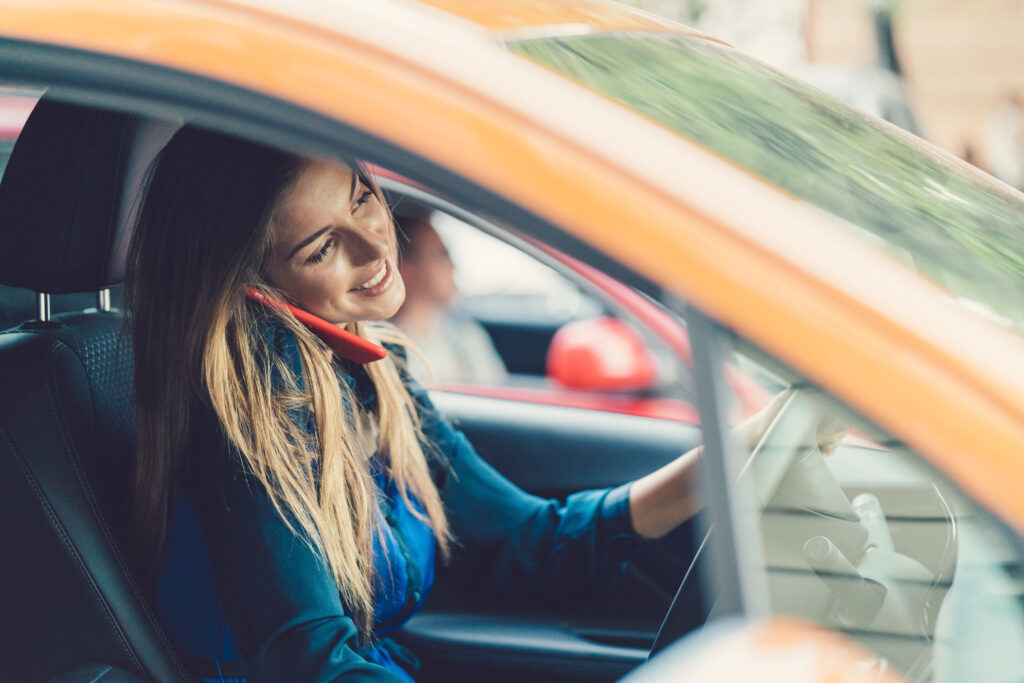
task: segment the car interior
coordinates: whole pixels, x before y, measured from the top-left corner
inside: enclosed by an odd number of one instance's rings
[[[11,289],[10,316],[22,318],[0,335],[0,506],[0,541],[15,549],[0,559],[0,681],[188,681],[188,672],[158,623],[135,574],[127,536],[134,432],[131,346],[117,299],[138,191],[151,160],[177,127],[174,120],[69,102],[47,94],[33,110],[11,152],[0,186],[0,285]],[[757,522],[735,536],[765,551],[759,572],[771,611],[793,614],[839,629],[885,656],[914,680],[942,680],[943,657],[954,658],[949,639],[960,634],[957,618],[978,576],[1010,583],[985,633],[1022,615],[1017,552],[993,553],[986,537],[1004,533],[949,484],[910,453],[741,340],[734,339],[733,371],[755,363],[774,372],[776,386],[801,387],[736,474]],[[396,637],[422,658],[421,681],[612,681],[628,673],[658,649],[726,609],[706,587],[726,533],[706,537],[701,518],[638,552],[606,590],[588,600],[546,605],[512,604],[463,590],[458,572],[442,570],[432,597]],[[489,461],[527,492],[560,499],[572,491],[615,485],[643,475],[703,442],[701,427],[691,423],[441,391],[433,399]],[[814,446],[815,426],[825,408],[845,414],[856,426],[851,440],[827,458]],[[444,208],[444,202],[396,185],[390,188]],[[963,548],[978,548],[976,571]],[[1017,638],[1020,626],[1001,630]]]
[[[167,121],[64,102],[45,95],[33,110],[12,150],[0,187],[0,283],[32,305],[8,310],[24,319],[0,336],[2,463],[5,494],[3,540],[26,551],[2,558],[0,676],[4,680],[43,680],[102,674],[102,680],[187,680],[186,670],[163,633],[133,573],[126,528],[134,431],[131,352],[123,317],[116,304],[137,191],[150,161],[177,126]],[[523,609],[459,591],[457,576],[441,579],[432,600],[399,636],[423,658],[422,680],[522,680],[543,671],[552,680],[614,680],[644,660],[685,561],[691,537],[689,528],[674,540],[678,553],[654,549],[624,572],[613,591],[587,603]],[[543,496],[562,496],[576,490],[617,484],[650,471],[699,441],[699,428],[660,420],[451,394],[436,399],[484,455],[522,487]],[[557,464],[539,454],[559,452]],[[56,313],[54,301],[71,310]]]
[[[132,117],[53,101],[36,106],[11,154],[0,188],[0,230],[5,247],[0,268],[4,285],[38,292],[38,314],[0,337],[0,365],[3,382],[3,518],[17,522],[2,525],[3,541],[26,552],[3,555],[2,654],[5,680],[46,680],[86,664],[113,667],[103,680],[135,680],[140,673],[159,680],[188,680],[184,669],[168,643],[132,573],[125,537],[134,427],[131,353],[125,340],[122,316],[110,307],[106,291],[124,276],[113,263],[130,201],[124,189],[127,177],[147,162],[121,152],[144,133]],[[94,292],[97,305],[86,311],[50,315],[47,293]]]

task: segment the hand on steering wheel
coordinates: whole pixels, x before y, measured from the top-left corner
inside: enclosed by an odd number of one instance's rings
[[[776,395],[768,405],[733,429],[732,434],[736,443],[751,453],[740,476],[739,485],[751,492],[762,510],[771,500],[790,467],[801,462],[805,454],[819,450],[826,455],[832,453],[845,435],[848,427],[845,421],[828,414],[817,392],[810,389],[797,389],[791,387]],[[710,531],[698,550],[657,635],[652,654],[669,642],[703,623],[709,614],[714,601],[695,594],[699,583],[696,578],[708,544],[715,542]],[[699,605],[695,614],[684,606]]]
[[[740,445],[751,450],[738,482],[740,489],[751,491],[761,510],[766,507],[786,475],[792,467],[817,450],[826,455],[833,453],[849,428],[846,421],[829,413],[817,390],[805,388],[798,389],[791,387],[776,396],[767,407],[738,426],[733,433]]]
[[[732,429],[732,433],[738,444],[751,451],[762,442],[768,429],[776,420],[781,412],[797,394],[809,393],[816,395],[816,391],[790,386],[774,396],[766,406]],[[826,455],[832,454],[849,430],[849,422],[841,417],[827,415],[825,409],[819,409],[821,420],[816,428],[815,439],[820,450]]]

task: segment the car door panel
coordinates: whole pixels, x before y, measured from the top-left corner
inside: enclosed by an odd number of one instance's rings
[[[485,613],[468,615],[427,613],[417,617],[406,629],[405,640],[424,662],[419,681],[516,681],[533,680],[556,681],[615,681],[647,658],[647,647],[617,647],[596,642],[563,622],[535,618],[516,619]]]
[[[609,585],[586,600],[544,605],[516,603],[462,589],[455,575],[440,571],[437,586],[422,611],[407,624],[398,637],[423,659],[422,681],[615,680],[643,661],[689,557],[692,532],[688,524],[665,541],[642,546]],[[698,444],[700,427],[670,421],[435,391],[431,396],[438,408],[462,430],[484,458],[526,491],[546,497],[562,498],[573,491],[613,486],[642,476]]]
[[[669,462],[700,443],[700,426],[670,421],[557,406],[549,406],[453,393],[435,393],[431,395],[435,404],[467,437],[481,455],[512,481],[525,490],[545,497],[560,497],[576,491],[613,486],[638,478]]]

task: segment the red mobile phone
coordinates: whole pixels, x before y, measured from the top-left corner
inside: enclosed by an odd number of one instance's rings
[[[251,299],[262,303],[272,308],[290,311],[297,319],[330,347],[338,356],[364,365],[387,357],[387,351],[382,347],[347,331],[340,327],[308,312],[262,292],[251,286],[245,286],[245,293]]]

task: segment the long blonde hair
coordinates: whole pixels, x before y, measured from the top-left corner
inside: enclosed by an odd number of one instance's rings
[[[367,415],[338,374],[340,369],[328,347],[288,313],[248,303],[242,289],[249,284],[281,298],[263,274],[271,242],[270,222],[277,203],[304,165],[303,157],[187,126],[177,133],[158,158],[149,180],[130,254],[129,295],[134,344],[137,405],[138,455],[135,477],[136,546],[142,558],[158,558],[165,541],[172,492],[184,465],[188,435],[200,411],[211,409],[248,470],[264,488],[284,522],[319,554],[337,583],[342,599],[364,638],[371,634],[373,619],[373,537],[377,530],[376,489],[369,462],[376,451],[406,503],[419,502],[445,556],[451,536],[438,491],[430,475],[416,404],[402,380],[400,362],[394,356],[365,366],[376,391],[375,411]],[[295,338],[301,361],[301,377],[291,370],[260,331],[271,323]],[[404,336],[386,324],[348,323],[348,330],[379,343],[402,344]],[[313,429],[295,422],[296,409],[312,415]],[[350,164],[380,199],[380,191],[356,164]]]

